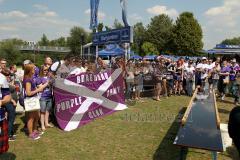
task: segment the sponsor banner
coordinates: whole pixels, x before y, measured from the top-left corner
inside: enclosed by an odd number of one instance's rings
[[[216,49],[240,49],[240,45],[229,45],[221,44],[217,44],[216,47]]]
[[[134,42],[133,41],[133,34],[132,27],[128,26],[120,29],[115,29],[108,31],[100,32],[93,34],[93,45],[98,45],[113,44],[130,43]]]

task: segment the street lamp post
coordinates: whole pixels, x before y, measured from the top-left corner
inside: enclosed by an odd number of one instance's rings
[[[34,63],[36,63],[36,55],[39,51],[38,45],[36,44],[34,44],[33,48],[34,46],[34,51],[33,49],[34,53]]]

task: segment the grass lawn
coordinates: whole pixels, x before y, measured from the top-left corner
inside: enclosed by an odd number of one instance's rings
[[[14,142],[10,142],[10,147],[9,152],[0,156],[0,160],[10,160],[14,159],[21,160],[84,160],[104,160],[108,159],[129,160],[173,160],[178,159],[180,149],[176,146],[172,144],[175,138],[179,126],[177,122],[178,116],[184,113],[185,107],[189,102],[190,98],[183,96],[174,96],[167,99],[163,99],[159,102],[149,99],[145,99],[143,103],[138,101],[136,104],[131,104],[128,109],[103,118],[82,127],[82,128],[69,132],[64,132],[57,128],[48,129],[42,137],[36,141],[29,140],[22,131],[23,123],[21,119],[24,115],[18,115],[16,120],[17,132],[17,140]],[[211,153],[207,151],[193,149],[189,149],[186,160],[209,160],[211,157]],[[218,102],[219,110],[222,123],[227,123],[230,109],[231,110],[234,104],[227,102]],[[236,148],[230,148],[225,152],[218,155],[219,160],[224,160],[237,159]],[[233,101],[229,97],[228,101]]]

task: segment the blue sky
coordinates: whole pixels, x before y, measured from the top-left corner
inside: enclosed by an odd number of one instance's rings
[[[74,26],[81,26],[88,30],[89,26],[89,14],[90,0],[0,0],[0,39],[13,38],[21,38],[28,41],[35,41],[40,39],[43,33],[44,33],[51,39],[57,38],[61,36],[68,36],[70,29]],[[204,42],[204,49],[209,49],[214,47],[218,43],[224,40],[222,39],[240,36],[240,9],[240,0],[180,0],[128,0],[128,22],[132,25],[140,21],[147,25],[153,16],[163,13],[167,14],[175,20],[180,13],[184,11],[188,11],[193,12],[195,16],[201,25],[203,30]],[[121,9],[119,0],[100,0],[99,17],[99,21],[111,26],[116,18],[121,22]]]

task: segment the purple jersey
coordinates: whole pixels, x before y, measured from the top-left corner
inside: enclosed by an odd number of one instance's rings
[[[31,91],[37,90],[36,89],[36,83],[33,78],[27,78],[23,80],[23,86],[26,91],[26,83],[28,83],[28,81],[31,85]],[[34,95],[33,95],[30,97],[38,95],[36,94]],[[25,94],[26,96],[26,93]]]
[[[48,85],[43,91],[42,93],[41,91],[41,99],[51,99],[52,97],[52,87]],[[47,83],[46,82],[51,80],[50,77],[39,77],[37,81],[38,83],[38,85],[43,84]]]
[[[40,71],[38,67],[35,67],[34,70],[35,71],[33,77],[34,78],[35,78],[39,77],[39,73]]]
[[[237,72],[238,71],[240,70],[240,67],[237,63],[234,67],[233,65],[233,70]]]
[[[221,73],[223,73],[230,72],[232,70],[231,67],[227,66],[221,68]]]

